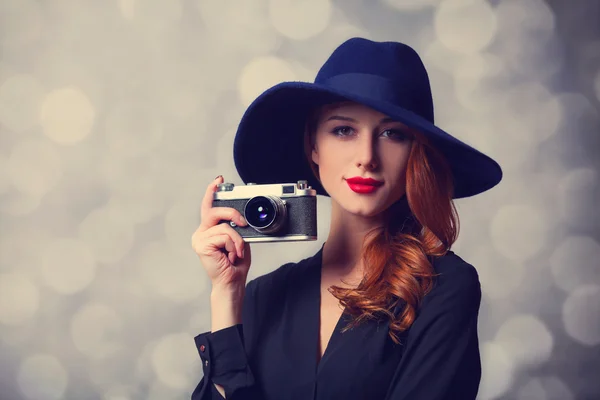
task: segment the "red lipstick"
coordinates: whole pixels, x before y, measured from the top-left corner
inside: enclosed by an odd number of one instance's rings
[[[363,178],[358,176],[356,177],[348,178],[346,180],[351,190],[357,193],[361,193],[366,194],[371,193],[377,190],[377,188],[383,185],[383,181],[379,181],[371,178]]]

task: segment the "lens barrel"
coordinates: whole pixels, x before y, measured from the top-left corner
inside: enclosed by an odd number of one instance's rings
[[[276,196],[269,195],[265,196],[256,196],[250,199],[246,204],[244,210],[244,216],[250,226],[259,232],[266,234],[272,234],[277,232],[285,223],[287,219],[287,209],[284,201]]]

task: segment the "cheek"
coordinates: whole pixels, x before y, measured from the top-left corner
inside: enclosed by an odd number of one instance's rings
[[[320,167],[327,167],[334,168],[341,165],[344,161],[345,157],[345,152],[340,148],[340,144],[334,141],[325,139],[318,143],[318,158],[320,162]]]

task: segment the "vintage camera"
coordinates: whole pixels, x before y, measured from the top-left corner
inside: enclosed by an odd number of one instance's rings
[[[219,185],[213,197],[213,206],[236,208],[248,222],[248,226],[238,226],[232,221],[219,221],[229,223],[242,237],[247,242],[309,241],[317,239],[317,209],[316,191],[309,186],[305,180],[301,180],[296,183],[268,184],[260,184],[250,183],[246,185],[236,186],[232,183],[223,183]]]

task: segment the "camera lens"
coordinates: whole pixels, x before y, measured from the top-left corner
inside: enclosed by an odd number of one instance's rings
[[[279,230],[284,223],[287,216],[287,211],[284,202],[279,198],[275,196],[257,196],[250,199],[246,204],[244,211],[244,215],[249,225],[261,233],[274,233]]]

